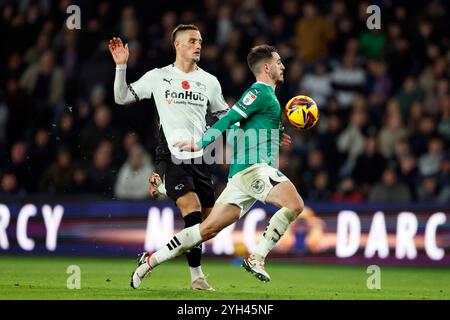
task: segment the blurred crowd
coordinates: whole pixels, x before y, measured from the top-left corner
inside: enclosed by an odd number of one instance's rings
[[[169,39],[172,30],[178,23],[194,23],[201,29],[203,39],[202,58],[198,65],[219,78],[226,101],[231,106],[254,81],[246,65],[246,55],[252,46],[266,42],[277,47],[286,67],[285,83],[276,90],[282,106],[294,95],[305,94],[316,100],[320,109],[320,121],[314,129],[298,133],[286,123],[286,132],[293,137],[293,145],[281,152],[279,166],[295,184],[305,199],[313,201],[390,202],[450,202],[450,27],[450,8],[447,1],[355,1],[237,0],[165,1],[155,6],[152,1],[59,0],[0,1],[2,45],[0,49],[0,195],[95,195],[112,199],[147,199],[147,179],[154,167],[153,159],[156,143],[157,115],[151,101],[141,101],[129,107],[115,105],[113,99],[114,63],[107,49],[107,40],[117,35],[129,44],[130,53],[127,72],[128,83],[137,80],[148,70],[172,63],[174,58]],[[81,30],[68,30],[65,23],[70,14],[65,11],[73,3],[81,8]],[[370,30],[367,26],[367,6],[377,4],[381,10],[381,29]],[[214,165],[212,169],[217,191],[221,191],[226,183],[227,165]]]

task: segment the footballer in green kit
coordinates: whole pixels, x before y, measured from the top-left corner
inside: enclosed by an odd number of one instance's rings
[[[265,232],[251,255],[244,259],[243,267],[265,283],[271,280],[265,269],[265,258],[286,231],[289,226],[303,210],[304,203],[292,182],[274,166],[277,158],[280,144],[286,143],[286,137],[281,138],[281,119],[282,111],[275,94],[275,87],[284,81],[284,67],[276,48],[266,45],[253,47],[247,57],[248,66],[255,76],[256,82],[245,92],[240,100],[230,109],[226,115],[207,130],[199,141],[180,141],[173,145],[180,150],[192,152],[203,149],[229,128],[239,123],[239,129],[235,129],[234,143],[235,147],[227,185],[217,200],[210,214],[202,223],[185,229],[178,233],[162,248],[152,254],[145,252],[139,256],[138,265],[131,278],[131,287],[138,288],[145,277],[158,265],[188,251],[195,246],[212,238],[225,228],[239,219],[258,201],[272,204],[280,208],[271,218]]]
[[[266,163],[272,166],[274,165],[278,156],[278,152],[280,145],[280,138],[282,135],[282,128],[281,119],[282,111],[278,100],[272,87],[265,83],[257,82],[243,94],[242,98],[233,106],[231,113],[236,113],[232,119],[241,118],[239,127],[234,127],[234,150],[229,173],[229,178],[241,171],[256,163]],[[200,148],[210,143],[209,139],[214,139],[215,136],[211,137],[207,132],[201,141]],[[222,127],[218,123],[218,128],[213,128],[221,131]]]

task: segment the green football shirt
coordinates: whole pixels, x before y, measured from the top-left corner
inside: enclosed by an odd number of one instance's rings
[[[278,100],[273,89],[270,85],[260,82],[256,82],[247,90],[244,93],[240,99],[230,110],[227,115],[214,124],[203,136],[201,140],[196,144],[203,149],[216,138],[228,128],[236,122],[240,122],[240,127],[233,129],[234,148],[229,173],[230,178],[239,172],[247,168],[256,163],[266,163],[273,166],[278,156],[282,132],[282,124],[281,119],[282,111]]]

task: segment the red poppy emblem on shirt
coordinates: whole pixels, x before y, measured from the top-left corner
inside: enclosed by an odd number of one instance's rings
[[[182,88],[186,90],[190,89],[190,85],[188,81],[183,81],[182,84]]]

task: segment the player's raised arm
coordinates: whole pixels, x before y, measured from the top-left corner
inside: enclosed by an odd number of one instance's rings
[[[128,43],[124,46],[121,39],[115,37],[109,41],[108,47],[115,63],[116,63],[116,70],[114,84],[114,95],[115,103],[122,105],[129,104],[151,96],[152,86],[148,78],[148,73],[146,74],[133,84],[127,86],[126,79],[126,70],[129,54]]]
[[[108,47],[111,54],[116,65],[126,65],[128,60],[129,54],[128,44],[123,45],[122,40],[117,37],[113,37],[109,42]]]

